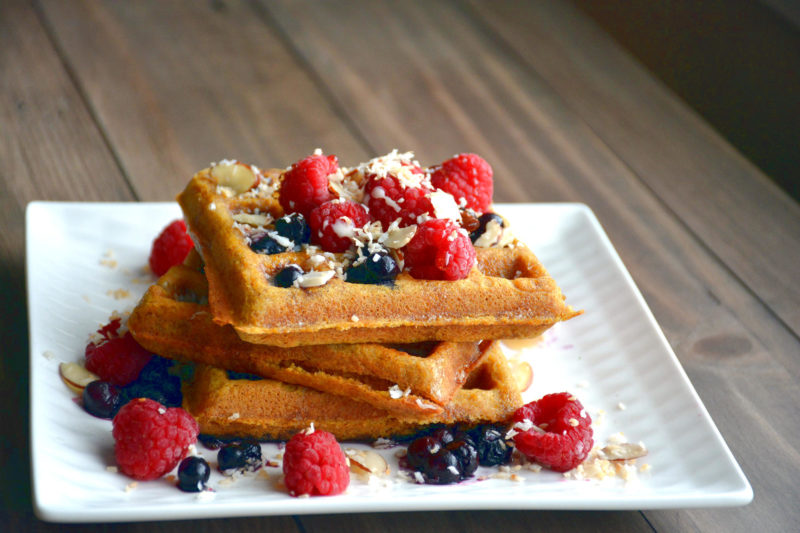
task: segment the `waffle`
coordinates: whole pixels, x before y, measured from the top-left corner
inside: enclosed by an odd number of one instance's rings
[[[383,343],[406,343],[428,341],[476,341],[487,339],[536,337],[556,323],[581,314],[565,304],[561,291],[532,252],[515,240],[505,247],[477,248],[477,264],[466,279],[455,281],[418,280],[403,272],[398,275],[393,286],[365,285],[345,282],[341,276],[342,255],[304,251],[262,255],[249,249],[247,233],[264,221],[267,214],[275,219],[284,213],[274,197],[281,171],[274,170],[263,173],[241,164],[227,164],[203,170],[196,174],[178,198],[191,234],[204,260],[209,287],[209,303],[215,322],[233,327],[241,338],[248,342],[288,347],[315,344],[378,342]],[[322,285],[309,288],[282,288],[272,285],[270,278],[289,264],[297,264],[306,272],[313,270],[321,274],[339,267],[337,275]]]
[[[202,273],[197,270],[198,260],[192,253],[185,264],[174,267],[149,288],[129,318],[127,326],[138,342],[147,349],[168,358],[216,366],[241,373],[253,374],[352,398],[394,413],[404,415],[440,413],[483,356],[478,343],[439,342],[393,346],[376,344],[340,345],[317,345],[305,347],[285,348],[244,343],[230,326],[220,326],[211,319],[207,303],[207,283]]]
[[[503,422],[523,403],[506,360],[496,342],[490,342],[486,352],[486,358],[470,375],[464,386],[455,393],[452,400],[441,413],[425,416],[398,416],[375,407],[343,397],[269,379],[256,380],[230,379],[226,371],[214,367],[198,365],[192,380],[184,385],[184,407],[199,423],[201,433],[223,438],[255,438],[261,440],[285,440],[313,423],[316,428],[331,432],[340,440],[369,440],[381,437],[399,437],[414,434],[428,425],[437,423],[472,425]]]

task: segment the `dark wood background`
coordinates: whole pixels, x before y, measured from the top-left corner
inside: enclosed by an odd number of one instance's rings
[[[5,424],[0,436],[0,527],[13,531],[293,531],[666,531],[794,531],[800,526],[798,499],[800,404],[800,206],[573,3],[458,0],[396,2],[212,1],[1,1],[0,10],[0,414]],[[24,265],[24,209],[29,200],[128,201],[171,199],[194,171],[227,156],[267,166],[284,166],[319,146],[347,161],[358,161],[395,148],[414,149],[421,161],[438,161],[463,150],[483,154],[496,168],[496,201],[580,201],[593,208],[649,304],[697,390],[753,486],[755,502],[743,508],[613,512],[465,512],[285,517],[114,525],[60,525],[43,523],[32,517],[28,444],[28,352]]]

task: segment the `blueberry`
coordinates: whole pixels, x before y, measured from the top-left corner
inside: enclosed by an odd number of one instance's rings
[[[185,492],[200,492],[205,489],[205,485],[210,476],[210,468],[207,462],[203,458],[194,456],[190,456],[182,460],[178,469],[178,485],[179,489]]]
[[[449,484],[458,482],[461,478],[461,473],[457,456],[452,452],[445,448],[440,448],[438,451],[431,455],[426,465],[422,468],[422,472],[425,478],[426,483],[433,484]]]
[[[346,272],[345,280],[350,283],[367,284],[379,284],[388,285],[392,284],[399,272],[399,265],[386,249],[381,250],[370,253],[365,260],[358,264],[349,268]]]
[[[446,449],[453,453],[457,458],[459,465],[459,469],[462,478],[466,478],[472,476],[478,468],[478,458],[477,451],[473,444],[467,440],[455,440],[446,445]]]
[[[274,238],[267,234],[265,234],[256,240],[251,241],[250,247],[254,252],[265,255],[271,255],[285,252],[286,248],[278,243]]]
[[[303,275],[303,270],[297,265],[292,264],[285,267],[274,276],[274,285],[278,287],[288,288],[293,286],[294,282]]]
[[[89,413],[100,418],[111,419],[116,413],[120,407],[121,395],[120,389],[114,385],[104,381],[97,380],[90,383],[84,388],[82,395],[84,409]]]
[[[240,443],[232,443],[221,448],[218,453],[218,464],[220,471],[224,472],[234,470],[244,470],[255,471],[261,466],[262,460],[261,447],[257,442],[249,441],[245,441]]]
[[[181,379],[172,373],[176,362],[153,354],[151,359],[141,372],[137,380],[122,389],[120,407],[132,399],[143,397],[152,399],[167,407],[179,407],[182,403]]]
[[[202,445],[208,449],[213,450],[217,450],[225,445],[227,442],[216,437],[206,434],[198,434],[198,440]]]
[[[302,244],[308,243],[310,239],[311,230],[303,215],[299,213],[292,213],[279,219],[275,223],[275,231],[280,235],[294,242],[294,250],[299,252]]]
[[[482,426],[477,429],[473,436],[477,451],[479,464],[483,466],[495,466],[504,464],[510,461],[513,450],[505,441],[501,431],[491,426]]]
[[[494,213],[488,212],[481,215],[478,219],[479,225],[477,229],[470,233],[470,238],[473,243],[479,239],[486,231],[488,223],[491,221],[495,221],[501,228],[505,228],[505,223],[502,217]]]
[[[422,469],[432,455],[442,448],[441,444],[435,439],[428,436],[416,438],[408,447],[406,455],[406,460],[411,468],[418,470]]]
[[[453,442],[454,438],[454,434],[452,430],[446,427],[439,427],[430,433],[431,438],[435,439],[443,446]]]

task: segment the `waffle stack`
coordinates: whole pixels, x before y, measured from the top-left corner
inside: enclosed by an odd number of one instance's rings
[[[554,324],[580,314],[564,304],[563,294],[530,250],[512,238],[498,239],[497,245],[477,249],[476,263],[465,279],[454,281],[421,280],[402,270],[390,285],[371,285],[348,282],[346,271],[357,255],[353,250],[337,254],[326,252],[313,245],[288,243],[283,251],[266,255],[250,247],[257,235],[274,234],[274,222],[285,214],[277,197],[284,171],[260,169],[228,160],[196,174],[178,199],[196,248],[183,265],[174,267],[149,289],[130,317],[128,327],[140,345],[162,356],[197,363],[194,379],[184,387],[184,407],[199,421],[201,432],[221,437],[252,437],[265,440],[284,439],[313,423],[343,439],[369,439],[407,435],[433,423],[472,424],[504,421],[521,403],[520,393],[496,338],[534,338]],[[408,237],[409,228],[383,233],[380,224],[361,230],[362,239],[388,244]],[[331,189],[342,197],[359,188],[364,173],[350,172],[348,181],[331,179]],[[291,264],[304,273],[291,287],[276,286],[275,275]],[[402,262],[400,245],[391,253]]]

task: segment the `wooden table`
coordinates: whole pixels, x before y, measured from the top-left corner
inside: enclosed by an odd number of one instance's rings
[[[414,149],[421,161],[440,161],[459,151],[479,152],[495,166],[497,201],[571,201],[587,203],[597,214],[754,489],[754,503],[740,508],[615,512],[459,512],[280,517],[114,526],[116,531],[484,531],[488,530],[609,531],[790,531],[799,529],[800,421],[800,208],[574,7],[564,2],[463,1],[413,2],[177,1],[81,2],[4,0],[0,5],[0,314],[0,412],[5,428],[0,436],[1,527],[13,531],[60,531],[64,526],[42,523],[32,516],[27,425],[28,356],[24,262],[24,209],[29,200],[120,201],[170,200],[194,171],[227,156],[268,166],[289,164],[319,146],[352,163],[395,148]],[[68,531],[106,531],[113,526],[76,525]]]

